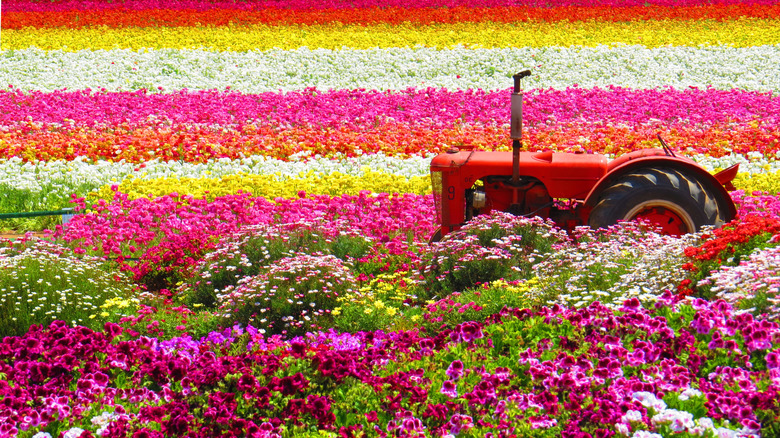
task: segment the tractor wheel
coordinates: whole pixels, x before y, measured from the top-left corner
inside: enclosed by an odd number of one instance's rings
[[[429,238],[428,244],[429,243],[430,244],[436,242],[438,242],[442,240],[442,235],[441,228],[438,228]]]
[[[594,206],[588,221],[591,228],[600,228],[613,225],[622,220],[644,219],[660,227],[664,234],[673,235],[680,235],[697,231],[704,225],[719,225],[725,222],[726,212],[721,210],[717,201],[702,185],[696,178],[688,176],[682,171],[666,167],[639,169],[624,175],[599,195],[598,203]]]

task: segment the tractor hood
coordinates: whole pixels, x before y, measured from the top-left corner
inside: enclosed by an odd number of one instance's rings
[[[584,198],[588,192],[607,172],[609,165],[608,159],[604,155],[596,154],[581,154],[554,152],[520,152],[519,163],[520,175],[535,178],[543,182],[552,197],[559,198]],[[512,175],[512,152],[492,151],[454,151],[436,156],[431,163],[431,172],[460,173],[464,182],[472,182],[485,177],[495,175]]]

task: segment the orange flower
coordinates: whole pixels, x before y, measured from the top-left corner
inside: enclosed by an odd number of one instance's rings
[[[668,7],[655,5],[619,8],[604,6],[585,7],[579,6],[550,8],[516,7],[474,8],[469,7],[437,8],[390,8],[301,10],[285,9],[242,10],[234,9],[187,10],[159,9],[135,10],[124,8],[96,10],[34,12],[3,12],[3,28],[8,29],[65,27],[74,28],[103,26],[114,27],[158,27],[215,26],[265,24],[270,25],[308,25],[334,23],[353,24],[393,24],[410,23],[420,25],[471,22],[490,22],[509,23],[531,21],[546,22],[565,21],[596,21],[617,22],[644,20],[711,20],[724,21],[747,17],[767,19],[774,19],[780,16],[780,5],[741,4],[737,5],[709,5],[699,6],[684,6]]]

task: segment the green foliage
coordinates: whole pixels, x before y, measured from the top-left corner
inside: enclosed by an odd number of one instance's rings
[[[209,310],[191,310],[185,307],[176,307],[160,299],[153,300],[146,300],[147,305],[142,305],[136,316],[123,319],[120,324],[126,329],[132,330],[139,335],[153,337],[163,340],[188,334],[194,339],[199,339],[220,328],[220,320]]]
[[[431,336],[444,329],[453,327],[467,321],[484,321],[487,317],[498,313],[505,308],[525,308],[533,306],[532,292],[538,283],[536,277],[526,281],[517,281],[510,283],[503,280],[499,280],[460,292],[454,292],[447,297],[425,306],[420,325],[425,329],[427,334]]]
[[[25,213],[43,211],[52,211],[71,206],[68,195],[57,197],[43,190],[39,191],[27,189],[21,189],[4,184],[0,184],[0,213]],[[0,219],[0,230],[7,232],[23,233],[29,231],[41,231],[47,229],[53,229],[56,225],[61,223],[61,216],[57,215],[41,216],[17,218]]]
[[[334,322],[337,329],[348,332],[367,331],[395,328],[411,328],[415,323],[403,324],[409,316],[403,314],[411,309],[420,308],[412,304],[418,303],[417,295],[419,288],[411,278],[403,271],[396,271],[392,273],[380,273],[361,287],[343,295],[338,298],[338,306],[334,310]]]

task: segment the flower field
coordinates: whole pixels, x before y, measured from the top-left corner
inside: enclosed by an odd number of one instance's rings
[[[1,231],[18,237],[0,242],[0,438],[152,437],[780,437],[780,131],[780,4],[770,0],[617,0],[353,0],[120,0],[9,0],[2,3],[0,75],[0,214],[73,209],[73,215],[0,218]],[[509,151],[509,96],[514,72],[532,70],[524,85],[524,145],[527,150],[607,154],[608,158],[656,145],[659,132],[674,149],[713,172],[741,163],[731,196],[739,212],[734,222],[679,237],[661,235],[643,223],[624,223],[605,229],[563,230],[549,220],[496,213],[479,216],[441,242],[428,243],[437,225],[429,168],[432,157],[451,148]]]

